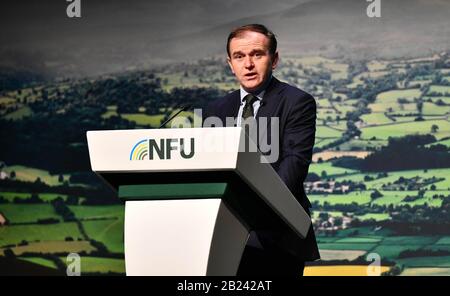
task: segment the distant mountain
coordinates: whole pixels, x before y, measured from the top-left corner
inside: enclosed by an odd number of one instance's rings
[[[7,58],[3,53],[13,50],[24,57],[27,63],[39,63],[57,74],[68,75],[93,75],[139,68],[176,61],[190,61],[213,55],[225,55],[225,40],[231,28],[248,23],[264,23],[278,35],[282,53],[295,55],[316,54],[357,58],[421,56],[450,48],[450,0],[381,0],[381,18],[370,18],[365,14],[369,2],[362,0],[230,0],[202,0],[184,1],[178,0],[130,1],[125,4],[121,1],[82,1],[82,19],[70,19],[65,16],[66,1],[49,0],[27,3],[7,0],[1,4],[4,15],[0,21],[2,29],[2,43],[0,47],[0,68]],[[29,59],[36,55],[40,59]]]
[[[316,53],[339,55],[344,55],[354,58],[361,58],[377,56],[387,58],[409,56],[422,56],[434,51],[450,49],[450,1],[400,0],[381,1],[381,18],[369,18],[366,13],[368,2],[360,0],[317,0],[301,4],[280,12],[240,19],[196,34],[192,34],[171,42],[160,44],[160,48],[167,48],[166,53],[180,58],[184,55],[191,57],[197,52],[224,53],[225,39],[230,29],[238,25],[249,23],[264,23],[278,35],[281,50],[285,53],[298,55]]]

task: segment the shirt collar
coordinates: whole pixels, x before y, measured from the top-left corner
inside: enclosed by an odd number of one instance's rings
[[[242,87],[241,85],[240,90],[240,94],[241,102],[245,102],[244,101],[245,96],[249,94],[249,92],[245,91]],[[265,90],[262,91],[258,94],[256,96],[258,100],[262,100],[265,92]]]
[[[262,100],[266,90],[267,86],[269,85],[272,78],[272,75],[271,75],[265,84],[265,86],[263,90],[256,95],[256,96],[260,101]],[[250,93],[245,90],[244,90],[242,86],[240,86],[240,94],[241,102],[244,102],[244,97]]]

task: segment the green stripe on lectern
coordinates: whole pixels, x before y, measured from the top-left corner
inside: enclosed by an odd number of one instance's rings
[[[157,184],[135,185],[125,185],[119,186],[118,196],[122,199],[133,199],[131,200],[140,199],[146,200],[169,199],[205,198],[218,198],[224,195],[227,187],[227,183],[187,183],[185,184]]]

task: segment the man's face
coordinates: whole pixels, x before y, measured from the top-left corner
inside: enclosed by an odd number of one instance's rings
[[[243,33],[243,35],[231,39],[229,47],[230,55],[228,58],[229,65],[232,71],[241,85],[246,91],[251,92],[256,90],[265,83],[271,74],[272,70],[276,68],[278,61],[278,51],[272,57],[269,52],[269,39],[263,34],[256,32],[249,31]]]

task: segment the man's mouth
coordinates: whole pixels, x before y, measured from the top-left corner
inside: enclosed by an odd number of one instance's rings
[[[248,79],[252,79],[256,77],[257,73],[248,73],[244,75],[246,76],[245,77]]]

